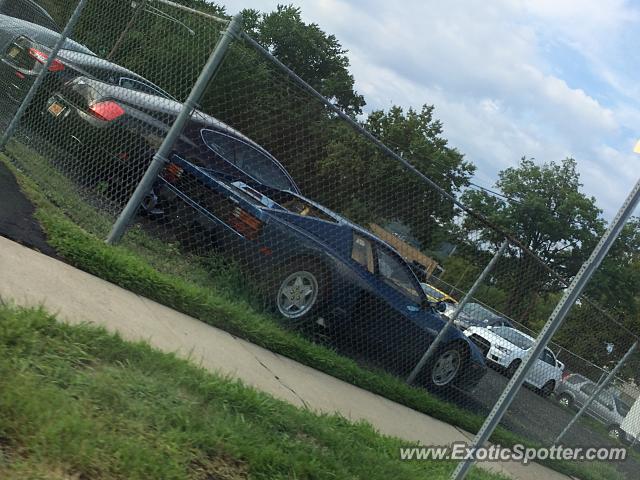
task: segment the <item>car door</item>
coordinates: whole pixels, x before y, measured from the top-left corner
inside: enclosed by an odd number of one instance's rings
[[[576,396],[575,405],[580,408],[591,398],[597,386],[592,382],[587,382],[581,385]],[[586,413],[592,417],[599,418],[597,410],[594,407],[593,403],[587,408]]]
[[[419,327],[420,317],[425,314],[420,310],[425,297],[417,280],[407,265],[398,254],[382,245],[376,245],[374,250],[376,269],[375,273],[378,310],[380,316],[377,328],[373,331],[378,337],[378,342],[382,343],[382,350],[386,355],[385,363],[395,370],[402,371],[412,368],[429,345],[431,338],[424,329]]]
[[[552,352],[547,348],[545,348],[536,361],[529,374],[527,377],[527,381],[536,387],[539,388],[543,387],[548,380],[556,378],[556,361]]]
[[[594,415],[601,421],[606,424],[610,423],[614,421],[613,417],[615,416],[615,405],[614,400],[611,394],[606,391],[601,391],[598,395],[594,400],[593,405]]]

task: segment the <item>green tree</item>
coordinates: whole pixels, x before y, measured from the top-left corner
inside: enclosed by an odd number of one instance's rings
[[[326,157],[322,162],[321,173],[327,185],[331,185],[333,202],[362,223],[396,220],[409,226],[413,235],[425,246],[432,246],[455,213],[454,205],[423,180],[374,146],[372,142],[350,128],[334,128]],[[434,117],[434,107],[425,105],[420,111],[410,109],[406,111],[396,105],[386,112],[381,110],[372,112],[364,122],[364,127],[393,149],[414,167],[449,193],[455,195],[467,184],[475,168],[460,152],[448,146],[447,140],[442,137],[442,123]]]
[[[365,103],[364,98],[354,91],[354,79],[349,70],[349,62],[346,51],[335,36],[324,32],[316,23],[306,24],[301,20],[301,11],[299,7],[278,5],[276,10],[270,13],[261,13],[256,10],[248,9],[243,12],[245,31],[304,80],[326,97],[334,100],[335,104],[349,114],[360,114]]]
[[[523,157],[517,167],[508,168],[500,172],[495,186],[507,198],[499,198],[484,191],[469,190],[461,197],[464,203],[487,218],[489,222],[512,234],[526,247],[556,272],[566,278],[573,276],[587,257],[604,228],[604,221],[593,197],[586,196],[582,191],[575,160],[568,158],[558,163],[554,162],[537,164],[532,160]],[[518,313],[525,320],[535,308],[536,302],[550,292],[558,291],[565,285],[548,272],[541,263],[532,256],[519,249],[510,249],[505,261],[510,264],[501,280],[502,287],[511,292],[506,306],[507,314]],[[481,241],[497,244],[502,240],[496,230],[473,217],[466,216],[462,230],[468,235],[478,235]]]

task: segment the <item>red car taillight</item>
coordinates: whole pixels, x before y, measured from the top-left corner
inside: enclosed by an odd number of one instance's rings
[[[170,163],[165,169],[163,177],[166,180],[171,183],[175,183],[181,176],[184,170],[174,163]]]
[[[248,239],[253,240],[257,237],[262,227],[263,223],[258,219],[239,207],[235,207],[232,212],[233,216],[230,223],[233,228]]]
[[[101,101],[93,104],[89,106],[89,112],[95,117],[101,120],[112,121],[125,114],[125,110],[117,103],[113,101]]]
[[[39,50],[35,48],[31,47],[28,51],[30,56],[40,63],[45,64],[48,59],[48,55]],[[58,59],[54,59],[48,69],[48,71],[53,72],[57,72],[62,71],[65,69],[64,65]]]

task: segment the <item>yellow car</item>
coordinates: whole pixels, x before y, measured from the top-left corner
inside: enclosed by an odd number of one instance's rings
[[[435,302],[444,302],[456,305],[459,302],[449,295],[442,291],[426,283],[421,282],[422,289],[430,301]]]

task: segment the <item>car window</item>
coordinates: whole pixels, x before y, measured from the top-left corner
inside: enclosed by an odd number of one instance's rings
[[[371,241],[358,235],[354,235],[352,250],[352,259],[354,260],[366,268],[370,273],[374,273],[374,263],[373,250]]]
[[[596,401],[607,408],[611,410],[613,410],[613,406],[614,402],[612,397],[609,393],[605,392],[601,392],[596,398]]]
[[[118,85],[124,88],[163,97],[169,99],[174,99],[170,95],[157,87],[152,85],[132,78],[126,77],[119,78]]]
[[[587,381],[587,378],[581,375],[577,374],[572,374],[564,381],[567,383],[576,385],[584,382]]]
[[[629,412],[631,407],[627,404],[622,401],[619,397],[615,396],[614,395],[614,400],[616,409],[619,414],[624,417],[628,415]]]
[[[590,396],[591,395],[594,393],[596,387],[594,383],[588,382],[590,383],[585,383],[580,389],[582,392]]]
[[[277,189],[282,190],[297,191],[287,176],[274,160],[258,149],[247,143],[239,139],[223,133],[210,130],[202,130],[202,137],[206,145],[219,156],[262,184]]]
[[[489,310],[481,305],[480,304],[471,302],[464,305],[462,311],[470,317],[476,320],[481,321],[490,320],[500,318]]]
[[[555,357],[553,355],[550,350],[546,349],[542,352],[542,353],[540,357],[541,360],[546,363],[550,365],[555,367],[556,365]]]
[[[378,260],[378,269],[379,273],[385,281],[387,283],[397,290],[406,295],[407,294],[412,297],[414,301],[419,302],[422,297],[418,292],[415,284],[415,280],[408,267],[401,260],[380,247],[377,252]]]

